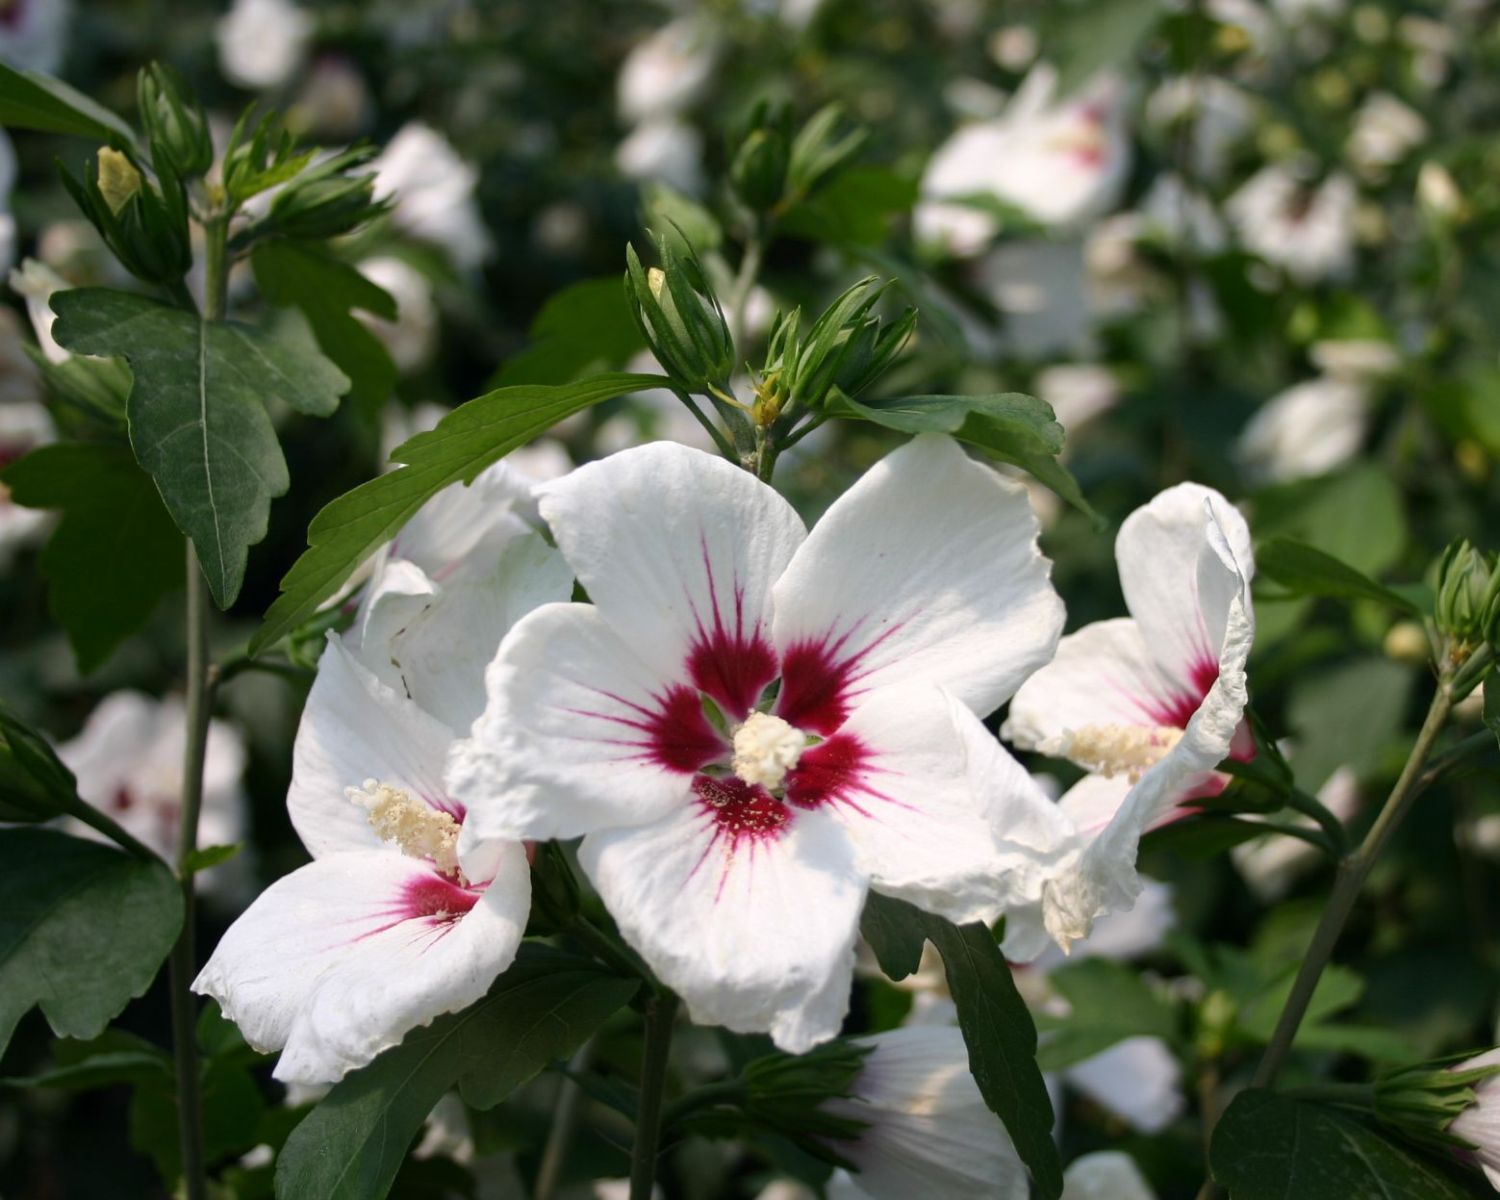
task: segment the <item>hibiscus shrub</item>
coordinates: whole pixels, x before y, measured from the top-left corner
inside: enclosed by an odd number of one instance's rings
[[[1394,3],[1089,0],[1067,5],[789,0],[743,5],[353,6],[246,0],[163,29],[144,9],[18,0],[0,20],[0,242],[17,307],[2,309],[0,576],[0,1190],[11,1196],[531,1196],[1307,1200],[1484,1196],[1500,1185],[1494,953],[1500,565],[1491,546],[1500,443],[1491,319],[1496,26],[1485,0],[1420,13]]]

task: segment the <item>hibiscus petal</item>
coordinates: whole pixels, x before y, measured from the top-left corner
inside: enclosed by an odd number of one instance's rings
[[[727,461],[687,447],[658,443],[622,452],[583,467],[540,488],[540,508],[563,553],[606,622],[644,659],[667,677],[684,680],[715,697],[732,720],[743,719],[777,671],[769,640],[771,587],[805,537],[805,528],[788,503],[769,487]]]
[[[531,510],[535,485],[503,460],[483,470],[469,485],[453,484],[434,495],[399,531],[389,548],[391,557],[411,561],[438,583],[463,578],[475,562],[483,565],[493,562],[501,544],[529,530],[521,515]]]
[[[486,575],[467,574],[454,582],[436,585],[396,621],[367,626],[360,657],[381,678],[456,731],[467,731],[485,707],[484,669],[495,655],[505,634],[522,616],[545,603],[567,601],[572,591],[572,575],[561,555],[538,534],[529,531],[506,542]],[[393,562],[392,566],[416,570],[411,564]]]
[[[1231,599],[1240,598],[1248,611],[1248,584],[1254,569],[1248,528],[1242,516],[1216,491],[1191,482],[1167,489],[1125,519],[1117,539],[1116,554],[1126,605],[1140,626],[1146,644],[1161,667],[1200,695],[1212,680],[1225,642]]]
[[[640,952],[661,980],[683,997],[693,1021],[746,1033],[768,1032],[779,1048],[797,1054],[838,1034],[848,1004],[857,929],[865,892],[845,832],[829,814],[794,810],[762,794],[759,800],[742,794],[750,790],[732,780],[720,808],[706,799],[685,806],[649,827],[592,833],[582,843],[579,859],[629,943]]]
[[[1149,1136],[1160,1133],[1175,1121],[1186,1108],[1181,1088],[1181,1068],[1175,1056],[1160,1038],[1139,1036],[1122,1040],[1104,1051],[1072,1066],[1066,1072],[1067,1083],[1135,1129]]]
[[[486,674],[488,705],[473,726],[472,736],[453,745],[447,771],[449,793],[468,808],[465,837],[553,838],[578,836],[596,829],[650,823],[689,801],[693,774],[705,763],[728,752],[705,718],[698,693],[650,669],[614,631],[596,607],[580,604],[551,604],[534,611],[515,625]]]
[[[971,460],[951,438],[924,434],[887,456],[829,508],[775,587],[775,641],[785,660],[778,712],[793,724],[827,734],[873,688],[938,683],[982,716],[1008,698],[1028,675],[1051,657],[1063,625],[1063,605],[1049,582],[1050,565],[1037,548],[1038,525],[1022,486]]]
[[[298,730],[294,748],[292,781],[288,794],[288,811],[301,840],[314,857],[381,845],[364,809],[348,798],[347,789],[358,788],[371,779],[406,791],[430,807],[461,816],[443,786],[442,771],[453,732],[404,696],[379,680],[353,656],[338,635],[330,633]]]
[[[1091,727],[1183,727],[1198,706],[1199,694],[1186,690],[1175,678],[1159,667],[1138,623],[1128,617],[1092,623],[1060,640],[1055,657],[1027,680],[1014,697],[1001,735],[1021,748],[1065,758],[1072,733]]]
[[[253,1047],[264,1052],[283,1051],[274,1077],[297,1083],[331,1083],[397,1043],[409,1030],[476,1002],[515,957],[529,909],[530,885],[524,849],[513,843],[506,848],[497,876],[482,893],[461,887],[433,871],[427,863],[389,850],[351,851],[320,859],[273,883],[231,927],[193,985],[196,992],[214,997]]]
[[[849,831],[860,870],[870,877],[871,887],[959,923],[994,920],[1000,913],[999,899],[1011,859],[1002,855],[969,774],[968,739],[991,739],[973,713],[935,687],[882,689],[871,694],[832,738],[804,752],[798,767],[787,776],[788,804],[819,808],[835,817]]]

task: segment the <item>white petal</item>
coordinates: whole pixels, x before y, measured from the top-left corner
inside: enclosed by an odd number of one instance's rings
[[[545,603],[566,601],[571,593],[572,575],[561,555],[537,533],[527,532],[506,542],[486,576],[470,572],[429,592],[415,610],[406,613],[398,627],[379,630],[383,637],[373,639],[368,628],[361,649],[361,657],[379,676],[456,731],[467,731],[485,707],[484,673],[506,633],[525,614]]]
[[[743,719],[777,671],[769,643],[771,588],[806,535],[799,517],[779,494],[730,462],[686,447],[657,442],[594,462],[540,488],[540,508],[562,551],[605,621],[649,664],[676,679],[688,680],[720,701],[732,720]]]
[[[1248,528],[1242,516],[1219,493],[1196,484],[1185,483],[1161,492],[1148,504],[1132,513],[1123,524],[1115,548],[1125,601],[1156,661],[1183,682],[1211,678],[1225,639],[1231,599],[1239,598],[1249,612],[1248,585],[1254,569]]]
[[[453,732],[380,680],[356,660],[337,635],[331,632],[296,735],[288,809],[299,836],[314,858],[339,851],[380,846],[364,809],[347,798],[346,789],[358,788],[371,779],[405,790],[431,807],[461,815],[443,787],[442,770]]]
[[[795,717],[803,708],[853,707],[863,694],[880,687],[929,683],[944,687],[982,716],[1010,697],[1024,678],[1053,655],[1063,622],[1063,605],[1049,582],[1050,565],[1037,549],[1038,524],[1021,485],[970,459],[951,438],[926,434],[911,441],[874,466],[830,508],[798,552],[775,589],[775,641],[786,659],[778,711],[800,727],[819,726]],[[798,665],[818,686],[799,680]],[[831,685],[837,701],[821,697]]]
[[[884,688],[871,694],[830,739],[805,751],[798,766],[785,779],[788,805],[816,807],[828,812],[848,830],[860,870],[869,876],[873,888],[960,923],[997,917],[996,891],[1005,867],[968,774],[965,736],[988,738],[977,717],[936,688]],[[973,724],[961,735],[958,718]]]
[[[427,864],[389,850],[349,851],[318,860],[277,881],[231,926],[193,986],[196,992],[213,996],[255,1049],[283,1052],[274,1077],[304,1083],[331,1082],[399,1042],[407,1031],[476,1002],[514,958],[527,918],[530,885],[524,849],[514,844],[506,848],[500,872],[479,898],[433,872]]]
[[[967,1050],[960,1032],[953,1027],[921,1026],[903,1028],[857,1040],[873,1047],[853,1087],[855,1099],[827,1101],[823,1110],[869,1123],[855,1143],[838,1143],[837,1150],[860,1169],[851,1179],[858,1191],[876,1200],[907,1200],[919,1196],[932,1200],[964,1200],[979,1196],[1001,1200],[1023,1200],[1029,1194],[1028,1175],[998,1117],[987,1108],[970,1072]]]
[[[1182,1114],[1186,1105],[1181,1090],[1181,1068],[1169,1048],[1158,1038],[1141,1036],[1126,1039],[1069,1068],[1066,1073],[1067,1082],[1136,1130],[1147,1135],[1159,1134]]]
[[[695,1023],[723,1026],[737,1032],[768,1032],[779,1048],[797,1054],[836,1035],[848,1006],[858,922],[865,892],[843,829],[828,814],[795,810],[765,796],[758,811],[729,807],[739,831],[706,801],[695,801],[651,826],[589,834],[582,843],[579,859],[629,943],[640,952],[661,980],[682,996]]]
[[[465,837],[568,838],[602,828],[650,823],[688,802],[696,768],[725,752],[724,744],[705,721],[698,693],[658,676],[634,654],[593,605],[555,604],[536,609],[514,627],[485,675],[489,702],[467,738],[454,745],[447,768],[448,792],[468,809]]]
[[[1091,726],[1168,727],[1187,721],[1202,695],[1159,666],[1139,624],[1128,617],[1092,623],[1060,640],[1055,657],[1025,681],[1013,701],[1001,734],[1019,747],[1065,757],[1070,734]]]
[[[1131,1157],[1121,1151],[1099,1151],[1081,1157],[1070,1164],[1064,1174],[1064,1188],[1062,1200],[1158,1200]]]

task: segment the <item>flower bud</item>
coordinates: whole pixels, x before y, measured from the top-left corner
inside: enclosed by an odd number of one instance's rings
[[[788,118],[785,109],[773,111],[767,103],[756,105],[749,127],[733,157],[729,173],[730,181],[736,195],[754,214],[766,214],[776,210],[785,194],[790,153]]]
[[[110,147],[100,147],[97,158],[97,187],[110,212],[117,216],[125,206],[140,190],[143,180],[141,174],[124,154]]]
[[[140,72],[138,79],[138,100],[142,125],[154,154],[160,154],[169,162],[180,177],[189,178],[203,175],[213,163],[213,148],[205,114],[195,98],[188,98],[185,87],[176,74],[154,63]]]
[[[841,131],[842,111],[837,105],[829,105],[814,115],[801,129],[791,143],[786,171],[786,184],[781,204],[782,208],[790,208],[808,197],[852,161],[864,147],[868,135],[867,130],[858,127]]]
[[[733,369],[733,344],[725,317],[697,257],[685,244],[674,244],[674,239],[662,236],[656,240],[661,266],[645,270],[633,247],[627,247],[626,295],[638,326],[662,368],[687,391],[704,392],[712,386],[723,387]]]
[[[96,169],[79,178],[64,170],[61,180],[113,254],[128,271],[145,282],[170,286],[180,282],[191,266],[187,203],[183,185],[165,158],[155,163],[156,180],[147,179],[132,158],[112,147],[102,147],[98,153]]]
[[[763,380],[775,380],[789,404],[815,410],[822,409],[835,391],[853,399],[865,391],[890,367],[910,336],[916,324],[916,312],[909,308],[894,323],[887,325],[873,311],[885,290],[872,276],[857,283],[836,300],[803,337],[798,330],[798,314],[778,317],[770,335]]]
[[[1439,631],[1448,636],[1457,647],[1473,647],[1489,639],[1496,630],[1496,619],[1500,612],[1500,572],[1493,556],[1477,550],[1466,539],[1448,546],[1439,562],[1435,617]]]
[[[1375,1080],[1373,1105],[1376,1118],[1416,1142],[1476,1157],[1490,1180],[1500,1186],[1500,1081],[1500,1048],[1464,1060],[1446,1060],[1388,1071]]]
[[[866,1127],[864,1122],[847,1113],[828,1109],[829,1101],[851,1099],[871,1046],[837,1039],[801,1055],[774,1054],[748,1063],[743,1072],[745,1112],[758,1124],[775,1131],[817,1158],[845,1165],[836,1144],[856,1140]]]
[[[288,237],[319,240],[347,233],[383,209],[373,198],[374,174],[355,175],[331,174],[295,181],[276,196],[261,232],[274,232]]]

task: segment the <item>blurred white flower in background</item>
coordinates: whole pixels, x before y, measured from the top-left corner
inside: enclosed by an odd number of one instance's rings
[[[389,321],[361,310],[354,314],[380,339],[400,372],[409,373],[426,364],[436,347],[439,319],[431,282],[423,272],[404,259],[393,255],[381,255],[363,260],[357,265],[361,274],[391,295],[397,306],[397,320]]]
[[[1211,255],[1221,252],[1227,244],[1227,231],[1217,209],[1202,193],[1194,189],[1178,174],[1164,173],[1156,178],[1140,205],[1139,216],[1142,232],[1158,238],[1167,245],[1202,255]]]
[[[175,861],[179,828],[187,718],[181,698],[170,696],[159,700],[131,689],[109,694],[94,708],[78,736],[57,746],[60,759],[76,774],[79,794],[168,861]],[[237,844],[246,837],[246,797],[241,783],[247,757],[243,739],[234,726],[216,719],[210,722],[204,762],[203,795],[198,832],[198,848]],[[99,840],[104,837],[71,817],[64,822],[68,833]],[[211,890],[226,868],[211,867],[202,875]]]
[[[698,16],[685,16],[669,22],[636,44],[621,65],[617,86],[619,115],[629,124],[677,114],[690,106],[706,91],[719,56],[717,33],[710,21]]]
[[[1121,1151],[1098,1151],[1078,1158],[1064,1171],[1064,1188],[1061,1200],[1156,1200],[1156,1195],[1130,1157]]]
[[[0,272],[9,271],[15,261],[17,249],[18,233],[15,217],[10,210],[12,192],[17,181],[18,165],[13,144],[4,130],[0,128]]]
[[[266,90],[282,85],[303,65],[315,28],[314,17],[290,0],[234,0],[229,12],[215,24],[221,72],[229,82],[248,90]]]
[[[1228,211],[1242,245],[1261,258],[1284,269],[1296,282],[1305,285],[1349,275],[1354,263],[1354,223],[1357,198],[1354,184],[1346,175],[1335,173],[1315,187],[1308,184],[1285,165],[1268,165],[1256,173],[1229,199]]]
[[[1256,103],[1247,92],[1217,75],[1179,76],[1165,81],[1152,92],[1145,105],[1145,117],[1148,124],[1161,127],[1171,139],[1186,135],[1189,139],[1193,175],[1201,180],[1216,181],[1223,177],[1233,152],[1255,125]]]
[[[1125,88],[1120,78],[1105,72],[1069,96],[1057,98],[1057,70],[1044,62],[1032,69],[998,119],[962,126],[935,153],[924,174],[914,224],[917,237],[963,257],[980,251],[1001,228],[998,216],[966,201],[990,199],[1015,208],[1042,225],[1074,229],[1116,205],[1130,169],[1131,147],[1126,128]]]
[[[1369,425],[1368,389],[1362,382],[1330,375],[1299,383],[1277,395],[1257,410],[1237,439],[1236,454],[1248,473],[1264,482],[1282,482],[1325,474],[1348,461],[1361,450]]]
[[[35,259],[27,258],[19,268],[10,271],[8,282],[11,290],[24,299],[29,317],[40,349],[47,359],[54,363],[60,363],[70,358],[70,353],[57,343],[51,333],[56,317],[50,306],[50,298],[56,291],[69,289],[71,284],[51,268]]]
[[[17,399],[0,404],[0,466],[7,465],[38,446],[53,442],[56,437],[55,427],[47,408],[36,399]],[[7,566],[20,548],[36,540],[51,523],[52,515],[47,510],[22,507],[11,502],[8,488],[0,483],[0,567]]]
[[[1029,1193],[1026,1170],[998,1118],[988,1109],[968,1068],[968,1052],[959,1029],[943,1026],[907,1027],[853,1041],[872,1048],[852,1086],[850,1099],[833,1098],[820,1106],[824,1112],[866,1123],[856,1141],[836,1143],[836,1150],[858,1168],[857,1175],[839,1171],[827,1189],[830,1200],[906,1200],[919,1195],[941,1200],[981,1195],[998,1200],[1023,1200]]]
[[[0,11],[0,61],[20,70],[33,70],[54,75],[62,63],[72,11],[72,0],[11,0]]]
[[[1003,243],[988,253],[975,267],[975,278],[980,289],[1003,316],[999,345],[1009,354],[1027,358],[1089,351],[1095,318],[1083,243],[1076,241],[1029,240]]]
[[[1051,365],[1038,372],[1032,384],[1036,395],[1052,407],[1056,417],[1068,434],[1115,406],[1120,398],[1119,384],[1113,372],[1104,366],[1090,362]]]
[[[1231,852],[1233,862],[1251,890],[1263,903],[1270,904],[1282,898],[1290,889],[1297,877],[1325,861],[1324,855],[1315,847],[1301,839],[1280,834],[1273,834],[1234,846]],[[1339,821],[1347,823],[1355,814],[1361,801],[1357,774],[1348,765],[1337,769],[1318,791],[1317,798]],[[1299,815],[1289,818],[1289,823],[1314,830],[1317,824],[1309,817]]]
[[[491,237],[484,224],[475,196],[479,180],[479,171],[465,160],[439,132],[417,120],[403,126],[372,163],[376,175],[374,196],[378,199],[394,198],[393,221],[408,236],[443,247],[456,267],[466,271],[478,268],[494,252]]]
[[[662,182],[686,194],[700,194],[706,185],[703,167],[703,137],[696,127],[674,117],[666,116],[644,121],[620,142],[615,155],[616,165],[623,175],[634,180]]]
[[[1427,139],[1428,125],[1416,111],[1389,93],[1379,92],[1368,97],[1357,112],[1354,127],[1347,144],[1348,157],[1363,174],[1379,177],[1389,168],[1398,164]]]

